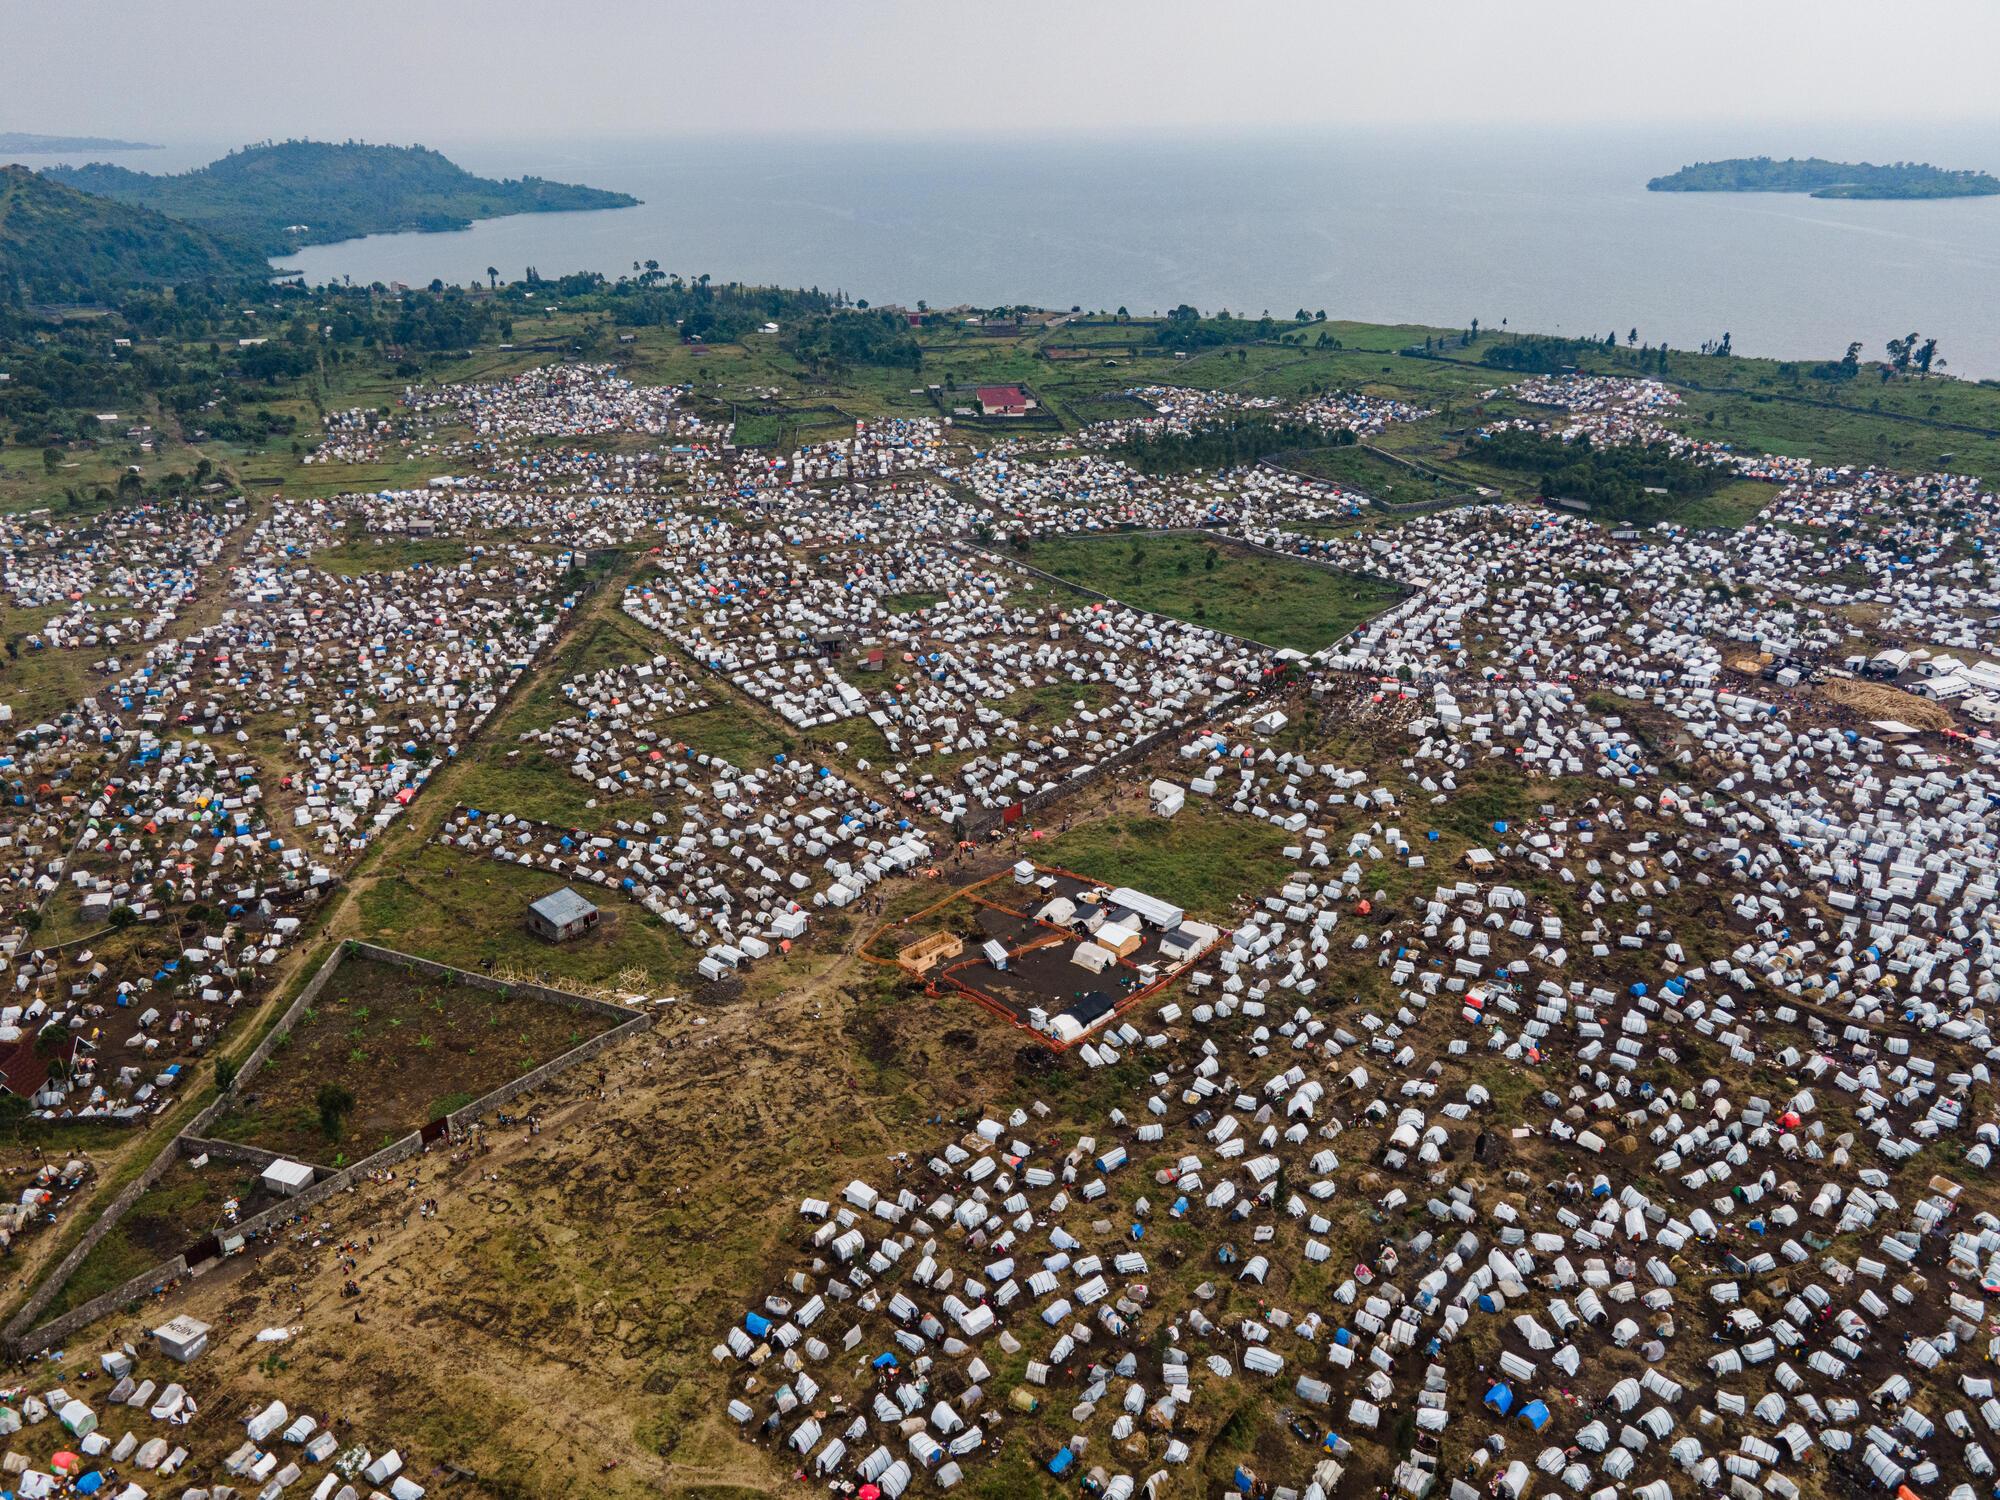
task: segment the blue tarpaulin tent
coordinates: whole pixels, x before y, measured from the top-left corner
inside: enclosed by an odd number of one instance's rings
[[[1488,1391],[1483,1399],[1483,1405],[1504,1416],[1511,1408],[1514,1398],[1511,1390],[1505,1383],[1496,1383]]]
[[[1536,1400],[1522,1407],[1521,1417],[1534,1431],[1539,1432],[1546,1426],[1550,1418],[1550,1411],[1544,1401]]]

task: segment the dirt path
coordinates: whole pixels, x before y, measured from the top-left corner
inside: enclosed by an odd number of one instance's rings
[[[322,961],[332,942],[361,934],[360,897],[382,874],[422,845],[450,805],[449,790],[493,726],[502,720],[509,704],[550,669],[569,634],[622,597],[622,580],[634,565],[629,558],[563,619],[538,660],[516,678],[483,724],[467,736],[460,754],[427,781],[404,814],[369,848],[312,919],[314,929],[278,962],[266,982],[265,999],[233,1024],[216,1057],[245,1058],[303,977]],[[130,1144],[99,1160],[99,1186],[89,1202],[73,1206],[61,1235],[36,1235],[9,1270],[15,1272],[15,1293],[5,1308],[9,1316],[38,1281],[45,1268],[55,1264],[144,1162],[150,1162],[208,1100],[206,1093],[191,1091],[172,1109],[134,1132]],[[220,615],[226,591],[217,590],[214,603],[194,612],[178,639],[187,638]],[[246,550],[255,518],[218,567],[226,571]],[[88,819],[78,812],[78,830],[64,859],[65,871],[88,827]]]
[[[862,923],[835,952],[770,969],[756,993],[703,1013],[679,1009],[659,1028],[515,1104],[515,1124],[491,1128],[483,1148],[432,1152],[291,1227],[262,1255],[229,1261],[165,1300],[217,1325],[216,1347],[204,1361],[211,1411],[233,1411],[238,1400],[280,1394],[295,1408],[333,1415],[360,1436],[482,1475],[477,1492],[503,1496],[629,1496],[685,1493],[696,1486],[776,1494],[789,1480],[763,1451],[742,1443],[720,1409],[727,1398],[706,1360],[717,1309],[742,1303],[760,1274],[771,1235],[797,1221],[791,1206],[837,1160],[879,1176],[897,1137],[879,1109],[885,1099],[828,1034],[849,1027]],[[272,1324],[301,1330],[276,1352],[254,1338]],[[351,1298],[337,1246],[360,1245]],[[531,1111],[543,1120],[533,1136],[517,1121]]]

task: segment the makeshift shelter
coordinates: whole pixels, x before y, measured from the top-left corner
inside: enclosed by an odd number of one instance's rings
[[[565,886],[537,900],[529,906],[526,916],[527,930],[548,942],[560,943],[578,936],[596,926],[601,918],[598,908],[570,887]]]

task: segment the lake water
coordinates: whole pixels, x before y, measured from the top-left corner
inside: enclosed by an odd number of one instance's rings
[[[1300,306],[1360,320],[1492,325],[1597,337],[1613,329],[1687,348],[1728,331],[1741,353],[1834,358],[1855,338],[1875,357],[1886,339],[1914,330],[1936,337],[1952,371],[2000,377],[2000,197],[1936,202],[1818,202],[1802,195],[1654,194],[1643,183],[1692,160],[1762,151],[1882,160],[1915,159],[2000,170],[2000,121],[1989,129],[1916,127],[1908,134],[1827,126],[1745,127],[1707,132],[1351,133],[1263,138],[1013,140],[1003,127],[971,141],[736,139],[636,141],[430,141],[469,169],[493,175],[538,175],[628,191],[646,200],[638,209],[495,219],[457,233],[388,235],[311,248],[284,260],[312,280],[467,282],[493,264],[506,276],[591,269],[614,275],[649,257],[680,273],[834,289],[878,302],[1071,305],[1146,313],[1180,304],[1287,316]],[[126,159],[156,172],[204,159],[200,148],[185,145]]]

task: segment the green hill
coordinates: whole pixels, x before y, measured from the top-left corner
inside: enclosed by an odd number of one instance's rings
[[[84,300],[132,285],[176,283],[215,277],[231,279],[268,274],[268,267],[257,253],[150,210],[97,198],[15,165],[0,167],[0,300],[61,301]]]
[[[1647,183],[1650,192],[1805,192],[1816,198],[1918,199],[2000,195],[2000,179],[1979,171],[1946,170],[1926,163],[1846,163],[1817,158],[1775,160],[1767,156],[1696,163]]]
[[[81,190],[156,210],[270,255],[282,255],[305,245],[394,231],[462,229],[473,221],[522,213],[626,207],[639,201],[625,194],[525,177],[517,180],[489,180],[466,172],[439,153],[423,148],[294,141],[244,148],[206,166],[180,174],[154,175],[103,163],[48,168],[45,175]]]

